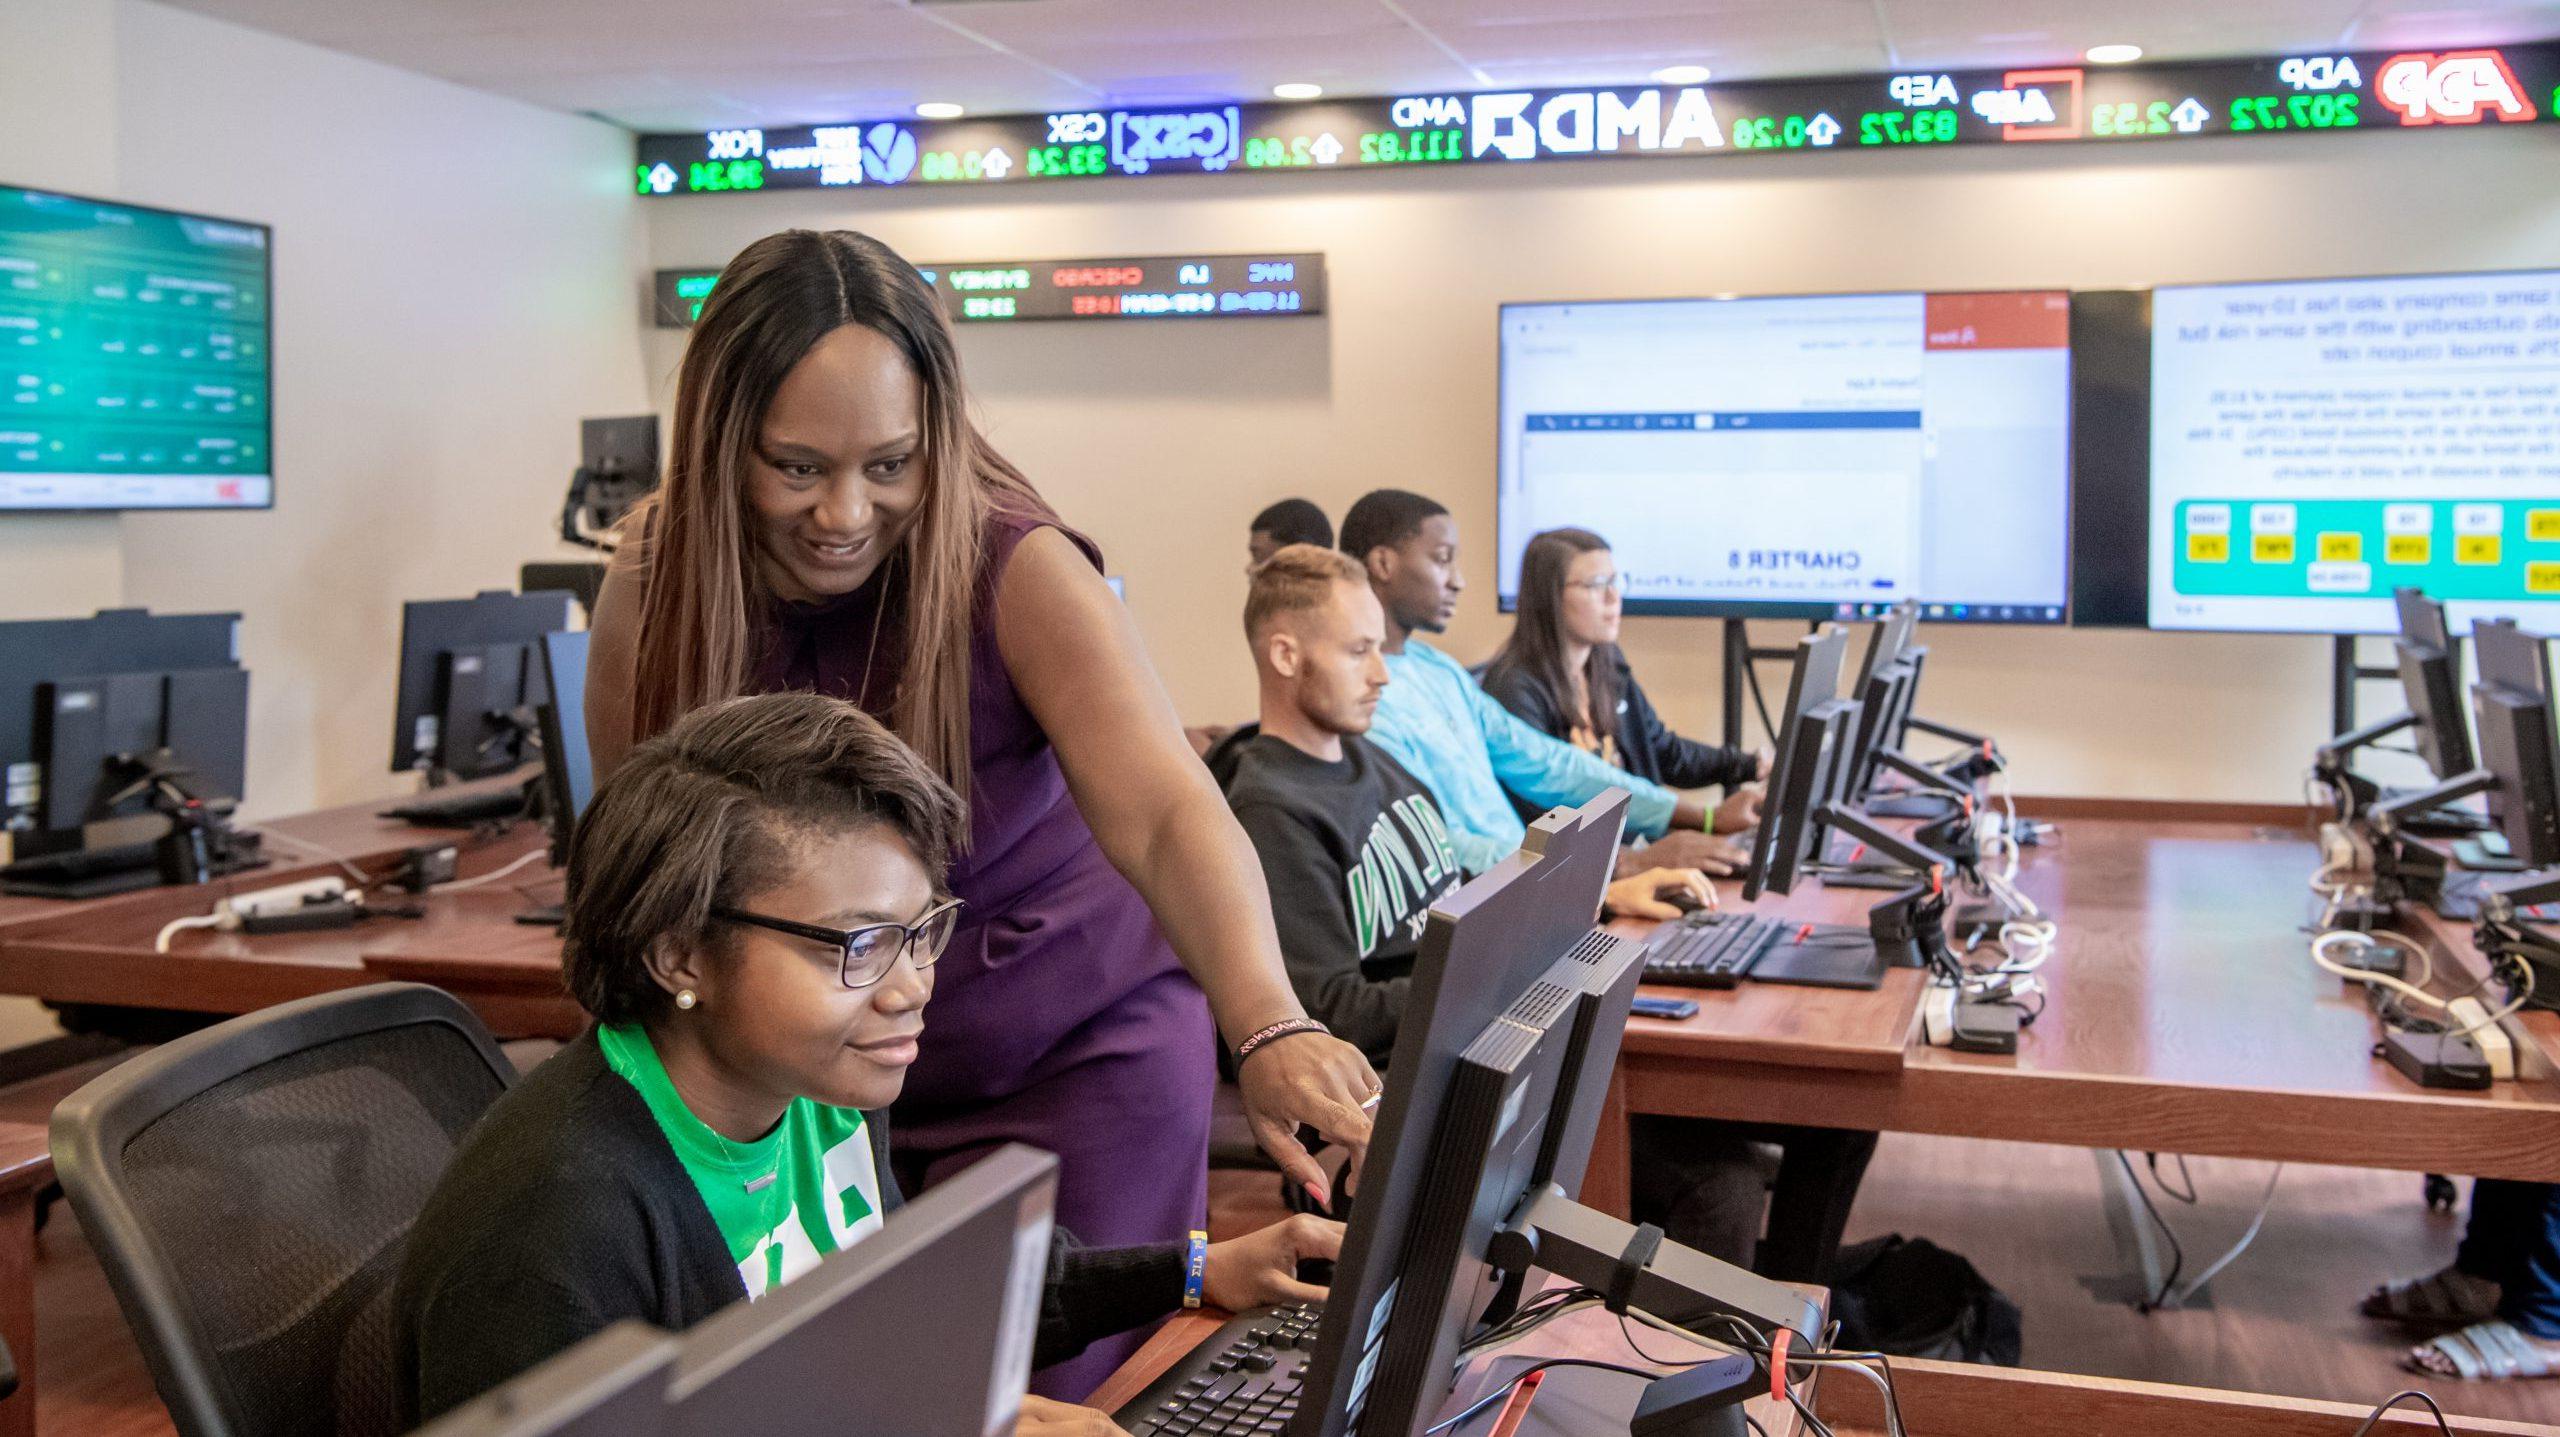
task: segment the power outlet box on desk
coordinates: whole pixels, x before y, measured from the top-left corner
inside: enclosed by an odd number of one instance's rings
[[[2417,1033],[2395,1028],[2384,1031],[2381,1053],[2391,1065],[2424,1088],[2472,1091],[2487,1089],[2491,1084],[2490,1067],[2475,1040],[2455,1033]]]
[[[2477,998],[2465,997],[2451,1000],[2444,1015],[2445,1024],[2456,1030],[2472,1030],[2468,1036],[2481,1052],[2493,1081],[2512,1081],[2516,1075],[2516,1055],[2514,1042],[2501,1023],[2489,1022],[2489,1011]]]

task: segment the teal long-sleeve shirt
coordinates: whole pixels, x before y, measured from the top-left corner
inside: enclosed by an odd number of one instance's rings
[[[1482,872],[1520,848],[1526,829],[1505,794],[1505,789],[1541,806],[1580,805],[1613,785],[1629,791],[1628,830],[1656,838],[1669,828],[1678,797],[1667,788],[1629,774],[1523,723],[1486,693],[1462,665],[1417,639],[1409,639],[1402,653],[1385,656],[1390,676],[1368,735],[1429,788],[1449,824],[1459,860],[1468,872]]]

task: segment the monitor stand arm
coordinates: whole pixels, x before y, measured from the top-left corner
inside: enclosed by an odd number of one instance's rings
[[[2496,787],[2496,776],[2484,769],[2474,769],[2429,788],[2396,796],[2373,805],[2366,813],[2366,822],[2378,837],[2393,837],[2402,818],[2427,812],[2467,797],[2490,792]]]
[[[1792,1329],[1803,1343],[1819,1346],[1823,1327],[1821,1307],[1797,1291],[1662,1238],[1659,1228],[1639,1228],[1571,1200],[1558,1185],[1551,1184],[1525,1196],[1507,1223],[1492,1236],[1487,1257],[1496,1269],[1517,1280],[1536,1268],[1610,1296],[1613,1308],[1635,1307],[1684,1327],[1705,1323],[1700,1335],[1716,1338],[1712,1317],[1738,1317],[1768,1336],[1781,1327]]]
[[[200,884],[256,865],[261,855],[257,836],[236,831],[230,821],[235,802],[199,788],[196,774],[169,749],[163,747],[138,754],[122,754],[113,759],[113,771],[127,782],[108,799],[110,808],[139,797],[169,821],[171,829],[156,841],[155,858],[164,884]]]
[[[1917,966],[1944,974],[1954,973],[1959,965],[1946,945],[1945,924],[1948,908],[1944,879],[1949,858],[1879,825],[1858,810],[1831,803],[1816,814],[1820,823],[1856,838],[1885,859],[1895,861],[1909,877],[1912,884],[1873,906],[1868,913],[1870,933],[1879,950],[1890,956],[1909,953],[1917,962],[1897,962],[1897,966]]]
[[[1970,787],[1951,778],[1935,769],[1911,759],[1898,751],[1886,750],[1878,754],[1877,763],[1911,780],[1919,788],[1963,800],[1970,800],[1973,795]]]
[[[2383,791],[2378,782],[2352,771],[2354,754],[2377,744],[2384,738],[2416,727],[2420,721],[2415,712],[2403,711],[2339,734],[2315,751],[2313,770],[2315,779],[2336,791],[2345,820],[2352,820],[2383,799]]]
[[[2560,899],[2560,868],[2489,878],[2481,887],[2474,942],[2486,955],[2511,957],[2524,965],[2535,984],[2528,1007],[2560,1008],[2560,937],[2524,921],[2517,911]]]

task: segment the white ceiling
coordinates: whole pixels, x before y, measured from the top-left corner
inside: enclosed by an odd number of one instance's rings
[[[1509,86],[1630,83],[1669,63],[1708,63],[1722,79],[2067,61],[2091,44],[2130,41],[2165,59],[2520,41],[2560,35],[2560,4],[2472,0],[1924,0],[1034,0],[171,0],[183,8],[563,111],[591,114],[641,132],[898,116],[921,100],[954,100],[979,113],[1036,112],[1101,103],[1166,103],[1263,98],[1278,81],[1314,81],[1336,95],[1385,95]]]

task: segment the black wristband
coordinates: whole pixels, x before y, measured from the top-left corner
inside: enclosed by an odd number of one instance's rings
[[[1323,1024],[1311,1018],[1300,1017],[1280,1021],[1255,1032],[1237,1046],[1233,1055],[1234,1064],[1240,1072],[1243,1064],[1251,1055],[1272,1041],[1303,1033],[1316,1033],[1330,1035],[1330,1030]]]

